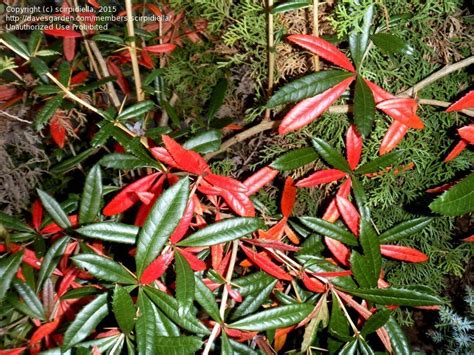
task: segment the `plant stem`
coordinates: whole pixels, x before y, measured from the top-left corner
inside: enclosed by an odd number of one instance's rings
[[[137,56],[136,44],[134,36],[135,36],[134,30],[133,17],[132,0],[125,0],[127,19],[127,28],[128,36],[130,37],[129,42],[129,50],[131,58],[132,67],[134,78],[136,91],[137,101],[144,101],[144,94],[142,88],[139,66]]]
[[[268,62],[268,73],[267,96],[268,100],[271,96],[273,91],[274,73],[275,59],[274,36],[274,20],[273,15],[271,11],[273,7],[273,0],[268,0],[267,5],[268,17],[267,40]],[[271,109],[268,108],[265,110],[264,121],[267,121],[271,119]]]
[[[314,37],[319,37],[319,0],[313,0],[313,29],[312,33]],[[313,58],[313,66],[315,71],[319,71],[320,69],[319,55],[314,55]]]

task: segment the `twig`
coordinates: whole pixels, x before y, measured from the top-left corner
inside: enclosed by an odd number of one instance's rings
[[[313,29],[312,33],[314,37],[319,37],[319,0],[313,0]],[[313,62],[314,70],[319,72],[320,68],[319,56],[314,54],[313,58]]]
[[[267,94],[267,98],[271,97],[273,91],[274,73],[275,59],[274,36],[274,22],[273,15],[271,11],[273,7],[273,0],[268,0],[267,5],[268,17],[267,40],[268,62],[268,75]],[[269,121],[271,118],[271,109],[267,108],[264,115],[264,121]]]
[[[452,105],[452,103],[438,100],[428,99],[419,99],[418,102],[421,105],[427,105],[443,107],[448,107]],[[465,109],[460,111],[461,112],[470,117],[474,117],[474,111]]]
[[[133,15],[132,0],[125,0],[127,19],[127,28],[128,36],[130,37],[129,42],[129,50],[131,58],[132,67],[134,78],[136,91],[137,101],[144,101],[144,94],[142,88],[139,66],[137,56],[136,44],[134,36],[135,36],[133,20]]]
[[[18,121],[23,123],[32,124],[32,122],[21,118],[13,115],[5,111],[1,110],[0,109],[0,114],[7,116],[7,117]]]

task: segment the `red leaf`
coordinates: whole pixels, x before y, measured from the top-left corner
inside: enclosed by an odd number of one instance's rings
[[[243,331],[237,329],[233,329],[225,327],[224,330],[227,335],[232,338],[236,338],[238,342],[244,342],[253,338],[257,335],[257,332]]]
[[[245,239],[245,242],[262,247],[266,248],[270,248],[278,250],[287,251],[292,251],[296,252],[300,250],[300,248],[282,242],[278,240],[260,239]]]
[[[336,169],[326,169],[324,170],[318,171],[303,179],[297,182],[296,185],[298,187],[311,187],[322,184],[325,184],[340,180],[346,176],[346,173]]]
[[[195,152],[184,148],[173,139],[166,135],[163,135],[162,138],[164,144],[167,150],[176,163],[182,170],[198,175],[211,173],[210,169],[206,162],[199,154]]]
[[[312,36],[310,35],[298,34],[288,36],[288,40],[299,45],[313,53],[338,66],[352,72],[355,72],[354,66],[346,55],[340,51],[337,47],[330,43],[318,37]]]
[[[296,194],[297,192],[292,177],[287,177],[285,181],[282,198],[281,201],[281,209],[282,213],[285,218],[289,218],[292,212],[295,202],[296,198]]]
[[[462,140],[461,141],[460,140],[446,157],[444,160],[445,163],[454,159],[466,148],[467,144],[467,143]]]
[[[29,345],[33,345],[39,342],[44,338],[49,335],[56,330],[59,324],[59,318],[55,318],[53,322],[46,323],[42,325],[37,329],[35,331],[32,335],[29,341]]]
[[[141,205],[136,215],[134,223],[137,226],[142,226],[144,223],[155,202],[161,194],[166,176],[162,175],[151,187],[149,191],[155,195],[148,205],[144,204]]]
[[[6,349],[0,350],[0,355],[19,355],[23,353],[26,349],[26,347],[20,347],[18,348],[10,349]]]
[[[33,202],[32,207],[32,223],[35,230],[39,230],[42,221],[43,215],[43,208],[41,203],[39,199],[38,199]]]
[[[325,212],[322,218],[327,221],[334,223],[339,217],[340,215],[336,204],[335,197],[330,203]],[[336,195],[347,198],[349,196],[351,188],[351,180],[347,179],[340,187]]]
[[[474,108],[474,90],[471,90],[465,95],[457,101],[450,106],[446,111],[447,112],[459,111],[465,109]]]
[[[63,148],[65,143],[66,135],[66,130],[63,125],[63,122],[59,119],[58,119],[57,115],[53,115],[49,123],[50,131],[50,133],[54,141],[58,146],[58,147]]]
[[[462,239],[463,242],[474,242],[474,235],[470,235],[472,236]]]
[[[188,248],[184,249],[180,248],[179,249],[182,255],[187,261],[192,269],[195,271],[202,271],[207,269],[206,263],[200,259],[190,252]]]
[[[10,85],[0,85],[0,101],[6,101],[10,99],[16,95],[17,94],[17,90],[14,86]]]
[[[344,221],[354,235],[359,236],[359,224],[360,216],[358,212],[352,203],[346,198],[340,196],[336,196],[336,203],[339,211]]]
[[[350,276],[352,275],[352,271],[350,270],[346,270],[342,271],[326,272],[313,272],[310,274],[317,276],[329,278],[334,277],[341,277]]]
[[[74,59],[75,55],[76,39],[73,37],[65,37],[63,40],[63,45],[64,55],[67,61],[71,61]]]
[[[142,274],[140,279],[140,283],[144,285],[150,284],[163,275],[163,274],[167,269],[172,261],[174,257],[174,253],[172,250],[168,252],[159,256],[146,267]]]
[[[279,240],[282,238],[287,222],[286,218],[284,218],[281,220],[269,229],[267,231],[259,230],[258,234],[260,238],[270,240]]]
[[[55,223],[51,223],[46,226],[40,231],[40,234],[44,235],[45,234],[52,234],[57,233],[63,231],[63,228],[59,226]],[[77,215],[71,215],[73,216],[68,216],[68,218],[72,226],[77,226],[78,222],[78,220]]]
[[[212,245],[211,248],[211,264],[213,269],[217,270],[217,269],[220,265],[222,263],[223,257],[224,247],[224,243],[219,243],[221,244]]]
[[[324,293],[326,290],[326,286],[320,281],[315,278],[310,278],[307,274],[303,272],[301,280],[302,278],[303,283],[308,290],[317,293]]]
[[[226,202],[229,207],[237,214],[241,216],[247,217],[251,217],[255,216],[255,211],[254,206],[252,202],[246,194],[233,192],[234,191],[221,190],[220,195]]]
[[[382,141],[381,145],[379,149],[379,155],[383,155],[389,152],[395,148],[404,137],[409,129],[410,128],[397,120],[394,120],[387,131]]]
[[[336,259],[338,262],[345,266],[349,266],[349,258],[351,253],[349,249],[342,243],[334,239],[329,238],[325,236],[324,240],[328,248],[332,254]]]
[[[140,64],[142,65],[148,69],[152,69],[154,68],[154,64],[152,59],[149,53],[146,49],[144,49],[141,51]]]
[[[155,147],[150,149],[151,152],[153,157],[157,160],[167,165],[175,168],[179,168],[179,167],[170,154],[164,147]]]
[[[278,171],[267,166],[259,170],[255,173],[246,179],[243,183],[248,188],[247,195],[250,196],[257,192],[261,188],[269,183],[278,175]]]
[[[232,289],[231,285],[227,284],[225,286],[228,292],[230,297],[235,301],[240,303],[243,300],[241,294],[237,291],[233,289]]]
[[[379,102],[376,107],[394,119],[397,120],[406,125],[410,128],[420,129],[424,129],[424,124],[421,120],[416,114],[417,103],[414,99],[402,98],[396,98],[392,99],[386,100]]]
[[[110,216],[115,215],[121,213],[125,211],[139,201],[139,199],[136,193],[139,192],[148,191],[155,180],[161,173],[154,173],[138,180],[131,184],[126,187],[111,200],[102,211],[105,216]]]
[[[314,121],[330,107],[342,94],[349,86],[354,79],[354,76],[343,81],[322,93],[313,97],[303,100],[290,110],[283,119],[279,127],[279,134],[283,135],[289,132],[294,131],[303,127]]]
[[[173,51],[176,47],[176,45],[167,43],[165,44],[161,44],[149,46],[144,47],[144,49],[151,53],[156,54],[168,53]]]
[[[170,243],[174,244],[178,243],[184,236],[188,230],[192,220],[194,213],[194,203],[193,199],[190,199],[188,203],[187,207],[178,225],[173,232],[170,238]]]
[[[428,261],[428,256],[421,252],[416,249],[408,247],[395,245],[381,245],[380,250],[382,255],[398,260],[410,262],[415,263],[420,263]]]
[[[79,270],[75,268],[71,268],[66,272],[65,272],[63,277],[60,282],[57,294],[58,298],[59,297],[63,296],[68,290],[79,272]]]
[[[397,97],[389,93],[377,85],[366,79],[364,79],[365,83],[368,85],[371,90],[373,94],[375,103],[378,104],[379,102],[391,99],[395,99]]]
[[[108,61],[107,59],[107,66],[109,73],[113,76],[117,77],[117,83],[120,88],[124,94],[128,94],[130,93],[130,89],[128,83],[121,70],[116,63],[109,59]]]
[[[263,271],[276,278],[283,280],[291,281],[292,277],[285,271],[274,263],[266,256],[257,253],[251,249],[245,247],[241,245],[241,248],[252,263],[261,268]]]
[[[100,8],[100,4],[95,0],[87,0],[87,3],[94,7],[94,8],[98,9]]]
[[[458,129],[458,132],[462,139],[470,144],[474,144],[474,124],[472,124]]]
[[[81,33],[72,30],[66,29],[46,29],[42,31],[45,34],[57,37],[66,38],[78,38],[82,37]]]
[[[71,77],[70,84],[73,85],[83,84],[87,79],[89,75],[89,72],[87,71],[82,71]]]
[[[355,125],[351,125],[348,130],[346,134],[346,152],[347,160],[351,169],[353,170],[359,165],[362,149],[362,138],[357,129]]]
[[[153,193],[144,191],[140,191],[135,193],[141,202],[146,205],[150,205],[152,202],[155,196]]]
[[[203,178],[209,183],[215,186],[225,190],[234,191],[240,193],[247,193],[248,191],[247,186],[237,180],[233,179],[233,178],[210,173]]]

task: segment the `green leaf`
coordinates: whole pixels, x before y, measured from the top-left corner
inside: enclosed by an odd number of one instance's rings
[[[401,159],[402,155],[402,151],[394,151],[383,155],[377,158],[366,163],[358,168],[354,173],[361,174],[366,174],[379,172],[388,167],[397,163]]]
[[[332,302],[331,315],[329,325],[329,333],[335,337],[343,341],[350,341],[352,337],[350,336],[349,329],[349,325],[347,320],[344,315],[336,296],[332,292]]]
[[[221,333],[221,355],[234,355],[234,352],[232,346],[226,333],[224,331],[222,332]]]
[[[233,320],[237,319],[252,313],[256,311],[267,299],[275,286],[278,280],[274,279],[262,288],[255,291],[251,294],[247,295],[240,305],[237,307],[231,315],[230,319]]]
[[[263,331],[269,329],[274,329],[287,327],[298,323],[310,314],[314,307],[313,305],[307,304],[296,304],[294,305],[289,305],[277,307],[254,314],[242,319],[228,325],[230,328],[234,328],[242,330],[255,331]]]
[[[207,314],[217,322],[221,324],[222,320],[219,313],[219,309],[214,295],[211,291],[197,275],[194,275],[195,281],[195,294],[194,296],[197,302],[203,307]]]
[[[31,57],[30,60],[30,65],[33,70],[38,76],[42,78],[43,81],[47,82],[47,78],[45,76],[49,71],[48,65],[43,60],[38,58],[39,57]]]
[[[48,250],[42,262],[38,277],[37,286],[37,290],[40,290],[42,285],[44,281],[50,277],[63,254],[70,240],[70,238],[66,236],[56,241]]]
[[[140,137],[136,137],[130,138],[130,136],[119,128],[114,126],[110,126],[110,131],[112,135],[117,142],[124,147],[127,152],[131,153],[137,157],[151,165],[149,166],[160,168],[161,166],[155,159],[151,158],[148,151],[141,143]]]
[[[120,328],[124,333],[128,335],[133,330],[135,322],[135,316],[136,310],[132,299],[128,292],[122,287],[116,284],[115,288],[112,301],[112,309],[118,324]]]
[[[406,221],[405,221],[388,230],[384,232],[379,236],[379,240],[380,244],[384,244],[391,243],[398,241],[415,234],[421,231],[429,224],[433,221],[433,218],[427,217],[422,217]]]
[[[249,275],[233,280],[232,279],[232,283],[237,286],[240,294],[244,297],[248,295],[256,292],[257,290],[262,289],[267,285],[275,279],[263,272],[259,271]]]
[[[71,73],[71,68],[68,62],[66,61],[62,61],[58,68],[58,79],[61,84],[67,87],[69,82],[69,80]]]
[[[366,194],[362,185],[356,176],[351,176],[352,187],[356,203],[358,209],[362,219],[369,220],[371,220],[371,215],[370,210],[368,206],[367,198]]]
[[[391,287],[382,289],[376,288],[348,289],[344,291],[348,293],[362,298],[368,301],[383,305],[417,306],[422,306],[439,305],[443,303],[442,299],[434,294],[433,290],[426,288],[423,290],[410,288],[406,287],[402,288],[396,287]]]
[[[380,250],[380,246],[377,234],[370,225],[370,221],[364,220],[366,219],[361,219],[360,224],[360,237],[359,239],[364,253],[364,257],[367,258],[367,263],[369,267],[366,271],[366,276],[370,283],[370,287],[376,287],[379,277],[381,269],[381,265],[382,261]]]
[[[97,34],[99,35],[94,35],[92,38],[93,41],[104,42],[120,44],[124,44],[124,40],[120,37],[114,35],[104,34]]]
[[[135,326],[136,337],[137,341],[137,349],[139,354],[148,354],[153,355],[156,347],[157,328],[158,324],[156,317],[156,308],[152,302],[145,295],[142,290],[139,290],[138,302],[137,300],[139,314]]]
[[[115,81],[117,77],[111,76],[107,77],[94,81],[89,84],[84,85],[76,87],[72,92],[75,93],[83,93],[95,90],[96,89],[100,88],[109,82]]]
[[[386,323],[385,328],[389,336],[391,342],[393,353],[399,355],[411,355],[410,345],[403,331],[399,325],[394,319],[393,317],[390,317],[389,321]]]
[[[136,118],[148,112],[153,109],[155,105],[152,101],[146,100],[148,101],[143,101],[129,107],[125,109],[117,116],[117,120],[126,120],[132,118]]]
[[[347,173],[352,172],[347,162],[343,156],[325,141],[319,138],[313,138],[312,142],[314,147],[320,156],[330,165],[337,169]]]
[[[321,323],[321,328],[326,328],[328,324],[329,318],[329,313],[327,303],[327,295],[326,293],[321,296],[315,308],[314,316],[306,327],[304,332],[303,339],[301,346],[301,352],[307,352],[316,339],[320,323]]]
[[[267,108],[272,108],[280,105],[299,101],[303,99],[317,95],[325,91],[353,75],[353,74],[346,71],[338,70],[328,70],[307,75],[303,77],[285,85],[276,92],[267,103]]]
[[[367,319],[361,331],[360,330],[361,335],[365,337],[369,334],[373,333],[374,332],[378,329],[384,326],[388,321],[391,316],[392,312],[391,310],[385,309],[381,309]]]
[[[71,299],[77,299],[97,294],[97,293],[101,291],[95,287],[91,286],[84,286],[86,287],[81,287],[74,289],[72,289],[67,292],[62,296],[61,297],[62,300]]]
[[[299,219],[303,225],[320,234],[339,241],[347,245],[352,246],[356,246],[359,244],[355,236],[351,233],[335,224],[329,222],[319,218],[313,217],[300,217]]]
[[[83,161],[96,152],[97,152],[97,149],[91,148],[89,148],[78,154],[52,167],[50,171],[54,174],[57,175],[63,174],[76,167]]]
[[[174,126],[174,127],[179,128],[181,127],[181,121],[178,115],[174,106],[173,106],[167,101],[163,98],[161,104],[162,102],[162,105],[172,122]]]
[[[63,345],[62,349],[64,351],[69,349],[84,339],[94,330],[101,320],[105,318],[108,314],[107,297],[107,293],[104,293],[85,306],[77,315],[64,334]]]
[[[290,0],[290,1],[279,3],[272,8],[271,11],[272,14],[278,14],[286,12],[304,8],[308,7],[312,4],[307,0]]]
[[[116,222],[101,222],[87,225],[75,230],[75,231],[83,236],[96,239],[113,242],[129,244],[135,244],[136,238],[139,231],[138,227],[131,225],[124,224]]]
[[[372,4],[368,6],[368,7],[364,15],[363,21],[363,25],[361,27],[362,31],[361,32],[357,29],[353,30],[349,36],[349,45],[352,57],[357,70],[359,70],[362,63],[368,47],[370,30],[374,13],[374,5]]]
[[[296,169],[312,162],[317,159],[318,156],[314,149],[310,147],[302,148],[288,152],[279,157],[269,165],[273,168],[282,171],[284,171]]]
[[[178,249],[176,249],[174,254],[175,258],[176,278],[176,298],[178,302],[178,313],[181,317],[185,314],[190,312],[193,302],[195,291],[195,286],[194,275],[193,271],[185,258],[181,254]]]
[[[234,355],[261,355],[261,352],[258,352],[253,349],[242,343],[237,342],[236,340],[230,339],[229,340],[229,341],[233,349]]]
[[[361,355],[373,355],[375,354],[371,347],[368,344],[364,339],[359,337],[357,340],[358,344],[359,351]]]
[[[29,57],[30,53],[28,49],[21,39],[12,34],[8,32],[2,34],[3,39],[20,54],[25,57]]]
[[[13,279],[20,265],[22,260],[23,254],[22,252],[18,252],[8,256],[5,255],[0,258],[0,274],[2,275],[0,278],[0,303],[5,296],[5,295],[8,290]]]
[[[15,217],[9,215],[1,211],[0,212],[0,224],[7,229],[24,232],[29,233],[34,232],[34,230],[29,226],[23,223],[22,221]]]
[[[137,276],[140,277],[144,270],[159,254],[170,236],[178,224],[183,214],[186,207],[189,193],[189,182],[188,178],[184,178],[163,193],[154,204],[139,234],[136,254]]]
[[[195,317],[190,313],[188,313],[180,317],[178,313],[178,304],[177,300],[163,292],[159,290],[149,287],[145,287],[144,289],[149,298],[162,310],[164,314],[177,324],[183,328],[193,333],[200,334],[209,334],[209,330]]]
[[[128,284],[134,284],[136,281],[127,269],[118,263],[108,258],[99,255],[89,254],[81,254],[72,258],[75,264],[84,269],[97,278],[113,282]]]
[[[375,116],[375,103],[374,98],[372,92],[365,82],[361,76],[357,76],[355,85],[354,100],[354,120],[357,127],[359,131],[364,137],[368,136],[372,129],[373,123]]]
[[[38,48],[38,47],[40,43],[43,38],[43,35],[41,31],[39,30],[34,30],[36,31],[32,31],[29,35],[27,46],[28,48],[28,52],[34,55],[34,54]]]
[[[359,286],[365,288],[369,288],[373,286],[374,273],[371,267],[370,259],[366,256],[361,254],[354,250],[353,250],[351,254],[350,259],[351,270],[353,275]]]
[[[203,247],[228,242],[245,236],[253,232],[262,227],[262,222],[257,218],[242,217],[238,218],[231,218],[223,220],[203,228],[177,244],[179,246],[195,246]]]
[[[33,290],[28,284],[16,279],[13,280],[13,285],[18,293],[24,301],[25,305],[28,307],[32,314],[34,314],[36,318],[43,320],[45,319],[45,312],[43,306],[41,302]]]
[[[39,95],[43,96],[47,96],[60,93],[61,91],[62,90],[58,87],[54,85],[39,85],[32,90]]]
[[[83,191],[80,207],[79,216],[79,220],[80,224],[90,223],[95,221],[100,211],[101,204],[102,200],[102,194],[103,190],[102,183],[102,175],[101,170],[99,165],[95,165],[90,171],[86,178],[85,185]]]
[[[221,78],[217,83],[213,89],[207,111],[207,116],[208,122],[212,121],[215,115],[219,109],[222,105],[228,88],[228,84],[227,79]]]
[[[412,56],[415,51],[413,47],[407,42],[401,38],[396,36],[389,33],[377,33],[370,37],[374,44],[388,54],[402,54]]]
[[[431,203],[429,207],[433,211],[446,216],[460,216],[474,211],[474,173],[471,174],[445,192]]]
[[[156,354],[172,354],[177,355],[192,354],[196,354],[202,345],[202,341],[198,337],[192,336],[178,336],[162,337],[160,336],[156,338]]]
[[[220,148],[222,136],[222,133],[218,130],[207,130],[200,133],[186,141],[183,145],[185,149],[190,149],[203,154],[216,151]]]
[[[112,153],[105,156],[99,160],[99,164],[107,168],[119,169],[128,170],[134,169],[151,166],[142,160],[136,157],[132,154],[122,153]]]
[[[341,350],[338,355],[350,355],[357,354],[357,338],[353,340],[345,344],[345,345]]]
[[[38,194],[42,204],[45,209],[49,214],[53,220],[57,223],[58,226],[64,229],[71,227],[71,224],[66,214],[61,207],[57,201],[44,191],[37,189]]]
[[[34,124],[37,131],[43,129],[45,125],[60,107],[63,101],[63,95],[58,95],[48,100],[41,110],[37,113]]]

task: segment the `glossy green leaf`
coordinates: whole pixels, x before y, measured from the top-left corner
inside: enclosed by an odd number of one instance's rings
[[[262,304],[266,301],[276,284],[278,280],[274,279],[270,282],[264,287],[256,290],[252,293],[246,296],[244,299],[233,312],[231,315],[230,320],[235,320],[252,313],[258,310]]]
[[[144,290],[148,296],[158,308],[162,310],[164,314],[170,318],[174,322],[181,327],[193,333],[200,334],[210,334],[209,330],[195,317],[190,313],[188,313],[180,317],[178,313],[178,303],[176,299],[159,290],[149,287],[145,287]]]
[[[399,355],[411,355],[412,353],[410,350],[410,345],[406,336],[404,332],[394,318],[391,316],[385,326],[385,328],[390,338],[391,346],[392,344],[393,353]]]
[[[102,189],[102,175],[101,170],[99,165],[95,165],[88,174],[86,178],[81,201],[79,215],[79,220],[80,224],[90,223],[95,221],[99,213],[101,207],[103,187]]]
[[[11,33],[7,32],[3,33],[2,34],[2,38],[12,47],[19,53],[23,56],[25,57],[29,57],[30,53],[28,49],[21,39],[17,37]]]
[[[474,173],[472,173],[445,192],[431,203],[429,207],[433,211],[448,216],[460,216],[474,211]]]
[[[38,277],[37,286],[37,290],[41,289],[43,282],[50,277],[64,253],[67,246],[70,240],[70,237],[63,237],[55,242],[48,250],[42,261],[41,266]]]
[[[347,343],[346,343],[339,353],[338,355],[352,355],[357,354],[357,339],[355,339],[351,341]]]
[[[0,212],[0,224],[7,229],[24,232],[29,233],[34,232],[34,231],[31,227],[27,225],[17,218],[9,215],[1,211]]]
[[[207,116],[208,122],[212,121],[215,115],[224,102],[224,99],[227,92],[228,83],[227,80],[222,78],[217,83],[213,89],[211,97],[207,111]]]
[[[310,147],[302,148],[288,152],[279,157],[269,165],[273,168],[282,171],[284,171],[296,169],[312,162],[316,160],[318,156],[315,150]]]
[[[181,317],[185,314],[190,312],[193,302],[195,292],[195,288],[194,273],[186,259],[182,256],[178,249],[176,249],[174,254],[175,258],[176,280],[176,298],[178,302],[178,313]]]
[[[44,127],[59,108],[63,101],[62,95],[58,95],[47,101],[43,107],[37,114],[34,122],[35,128],[38,131],[44,128]]]
[[[299,9],[305,8],[311,6],[311,3],[307,0],[291,0],[285,2],[279,3],[274,6],[273,7],[271,11],[272,14],[277,14],[284,13],[289,11],[293,11]]]
[[[196,135],[188,140],[183,144],[184,148],[198,152],[203,154],[216,151],[220,148],[222,137],[222,133],[218,130],[207,130]]]
[[[72,289],[68,291],[62,296],[61,297],[62,300],[71,299],[76,299],[94,295],[100,292],[100,290],[95,287],[91,286],[83,286],[85,287],[81,287],[74,289]]]
[[[35,30],[30,33],[27,44],[28,52],[34,55],[43,37],[42,31],[38,30]]]
[[[117,116],[117,120],[126,120],[132,118],[137,118],[142,115],[152,110],[155,106],[153,102],[148,100],[147,101],[143,101],[126,108]]]
[[[0,259],[0,274],[2,275],[0,278],[0,302],[2,301],[6,293],[10,287],[12,281],[21,263],[23,254],[22,252],[18,252],[10,255],[3,255]]]
[[[336,297],[333,292],[332,297],[332,302],[331,315],[329,325],[329,333],[335,337],[343,341],[350,341],[352,337],[350,336],[349,329],[349,325],[347,320],[344,314]]]
[[[314,307],[313,305],[307,304],[297,304],[291,305],[282,306],[262,311],[227,325],[231,328],[234,328],[242,330],[255,331],[263,331],[269,329],[274,329],[287,327],[298,323],[310,314]]]
[[[58,68],[58,79],[61,83],[63,85],[67,87],[69,82],[69,80],[71,73],[71,68],[68,61],[64,61],[62,62],[61,62]]]
[[[346,71],[338,70],[328,70],[307,75],[301,78],[291,82],[285,85],[276,92],[267,103],[267,107],[272,108],[276,106],[293,102],[297,102],[303,99],[317,95],[325,91],[353,75],[353,74]]]
[[[362,298],[368,301],[383,305],[417,306],[439,305],[443,303],[442,299],[437,296],[432,290],[426,287],[423,290],[419,289],[404,287],[391,287],[387,288],[370,288],[350,289],[344,290],[348,293]]]
[[[75,264],[80,267],[87,270],[91,274],[97,278],[112,282],[116,282],[126,284],[134,284],[136,281],[127,269],[120,264],[108,258],[99,255],[89,254],[81,254],[72,258]]]
[[[184,240],[178,243],[179,246],[198,246],[203,247],[228,242],[245,236],[253,232],[262,227],[262,223],[260,219],[247,217],[241,217],[237,218],[231,218],[220,221],[201,229]]]
[[[234,355],[261,355],[261,352],[256,351],[253,349],[242,343],[240,343],[232,339],[228,339],[233,349]]]
[[[83,308],[81,310],[77,315],[64,334],[63,345],[62,349],[64,351],[69,349],[84,339],[94,330],[101,320],[105,318],[108,314],[107,298],[107,294],[105,293],[97,297]]]
[[[368,136],[372,129],[373,124],[375,117],[375,103],[374,98],[372,92],[361,76],[357,76],[355,85],[354,98],[354,121],[359,131],[364,137]]]
[[[32,314],[34,314],[36,318],[43,320],[45,319],[45,312],[43,306],[41,302],[31,287],[26,283],[17,279],[13,279],[13,285],[16,290],[23,300],[26,306],[28,307]]]
[[[361,254],[357,251],[353,250],[351,254],[350,259],[351,270],[353,275],[359,286],[365,288],[369,288],[373,286],[373,281],[375,277],[375,274],[372,269],[370,259],[366,256]]]
[[[187,204],[189,192],[189,180],[185,177],[163,193],[154,204],[139,234],[136,254],[137,276],[140,277],[146,267],[158,256],[160,252],[182,217]]]
[[[136,310],[132,299],[126,289],[116,284],[112,300],[112,308],[114,315],[121,330],[126,334],[130,334],[134,327],[135,321],[135,316]]]
[[[135,169],[143,167],[152,166],[142,160],[136,157],[132,154],[124,153],[112,153],[105,156],[99,160],[99,164],[107,168],[119,169],[128,170]]]
[[[135,244],[136,238],[139,231],[138,227],[131,225],[124,224],[116,222],[101,222],[87,225],[75,230],[78,233],[83,236],[96,239],[113,242],[129,244]]]
[[[326,293],[321,296],[315,308],[316,310],[313,317],[310,322],[306,325],[301,346],[301,352],[307,352],[313,344],[317,337],[318,331],[320,328],[324,328],[328,327],[329,315],[327,303],[327,295]]]
[[[46,80],[48,80],[46,76],[45,75],[49,72],[49,68],[45,62],[41,59],[37,57],[31,57],[29,62],[31,67],[36,74],[37,75],[45,82],[49,82]]]
[[[371,213],[368,205],[367,196],[363,187],[359,179],[355,176],[351,177],[352,188],[358,210],[360,214],[362,219],[371,220]]]
[[[360,235],[359,239],[366,259],[369,267],[366,271],[366,276],[370,283],[370,287],[376,287],[379,277],[381,269],[382,259],[380,251],[380,246],[377,234],[373,229],[369,221],[361,218],[360,225]]]
[[[91,148],[89,148],[76,155],[52,167],[50,171],[54,174],[57,175],[63,174],[77,167],[78,165],[96,152],[97,152],[97,149]]]
[[[312,142],[315,149],[318,153],[328,164],[337,169],[346,172],[350,174],[351,170],[347,162],[343,156],[336,150],[325,141],[319,138],[313,138]]]
[[[60,93],[61,91],[61,89],[55,85],[39,85],[32,90],[39,95],[43,96],[47,96]]]
[[[411,220],[405,221],[388,230],[384,232],[379,236],[379,240],[380,244],[384,244],[396,242],[415,234],[423,230],[426,226],[432,222],[433,218],[425,217],[421,217]]]
[[[120,44],[124,44],[124,40],[120,37],[114,35],[104,34],[97,34],[92,37],[92,40],[99,42],[103,42]]]
[[[234,355],[234,352],[232,346],[226,333],[224,332],[225,331],[221,332],[221,338],[220,336],[221,342],[221,355]]]
[[[299,219],[303,225],[320,234],[339,241],[347,245],[352,246],[357,246],[358,242],[356,238],[353,234],[339,226],[319,218],[313,217],[300,217]]]
[[[156,354],[173,354],[178,355],[193,354],[197,354],[203,343],[198,337],[192,336],[181,336],[161,337],[161,336],[156,338]]]
[[[355,172],[358,174],[363,174],[376,173],[381,171],[387,167],[391,166],[399,161],[403,155],[401,151],[395,151],[383,155],[377,158],[366,163],[358,168]]]
[[[137,349],[139,354],[148,354],[153,355],[156,350],[156,341],[157,333],[156,329],[158,325],[156,317],[156,309],[154,305],[140,289],[137,303],[138,307],[138,315],[135,326],[135,330],[137,341]]]
[[[373,355],[375,354],[371,347],[369,345],[364,339],[359,337],[357,340],[359,353],[362,355]]]
[[[360,332],[362,336],[366,337],[369,334],[374,332],[381,327],[383,327],[388,321],[392,313],[392,311],[387,309],[381,309],[367,319],[363,327]]]
[[[357,69],[359,69],[362,63],[368,47],[369,41],[370,30],[374,13],[374,5],[372,4],[368,6],[363,18],[363,23],[360,30],[357,28],[353,30],[349,36],[349,47],[351,52],[352,58]]]
[[[63,210],[59,204],[55,199],[45,192],[39,189],[37,189],[38,194],[42,204],[45,209],[49,214],[53,220],[57,223],[57,225],[64,229],[71,227],[70,222],[66,214]]]
[[[201,305],[208,315],[212,318],[217,322],[221,323],[222,321],[214,294],[211,291],[197,275],[194,275],[195,281],[195,294],[194,296],[197,302]]]
[[[383,51],[388,54],[402,54],[410,56],[414,54],[415,50],[408,42],[397,36],[393,35],[389,33],[378,33],[371,36],[373,43]]]
[[[263,288],[274,280],[271,276],[261,271],[251,274],[247,275],[234,280],[232,280],[232,284],[236,285],[239,293],[244,297],[250,294],[254,293],[258,290]]]

